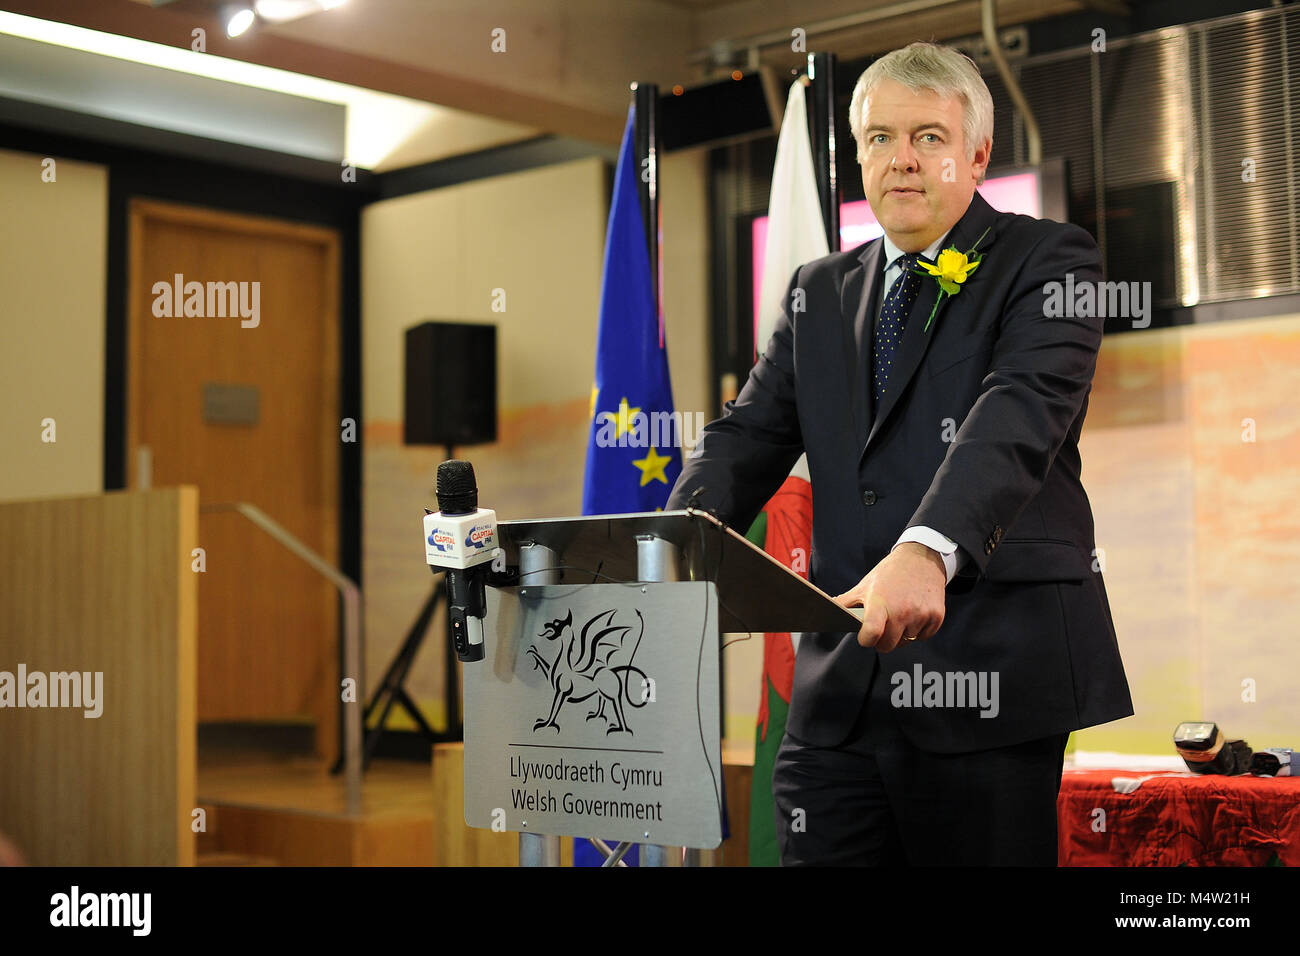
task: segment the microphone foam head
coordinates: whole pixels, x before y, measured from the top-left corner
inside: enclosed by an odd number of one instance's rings
[[[441,513],[449,515],[469,514],[478,508],[476,481],[472,464],[468,461],[452,459],[440,464],[437,471],[436,484],[436,495]]]

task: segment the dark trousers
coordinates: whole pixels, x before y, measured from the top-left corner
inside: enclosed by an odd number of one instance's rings
[[[960,866],[1057,866],[1057,800],[1067,733],[1011,746],[963,754],[939,754],[918,750],[904,737],[888,704],[872,704],[869,697],[849,738],[837,748],[815,747],[785,734],[776,758],[773,776],[776,829],[783,865]]]

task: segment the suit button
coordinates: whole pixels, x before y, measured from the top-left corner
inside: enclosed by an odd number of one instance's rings
[[[985,542],[984,551],[985,555],[990,555],[994,549],[995,546],[993,541],[990,539]]]
[[[871,490],[863,491],[862,497],[863,503],[868,506],[874,505],[877,500],[877,496],[875,492]]]

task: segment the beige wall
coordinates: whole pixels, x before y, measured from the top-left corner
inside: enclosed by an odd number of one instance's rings
[[[1179,721],[1216,720],[1230,737],[1243,737],[1254,749],[1294,746],[1300,722],[1300,698],[1291,679],[1300,667],[1293,570],[1300,565],[1300,514],[1295,505],[1300,434],[1300,315],[1140,332],[1107,338],[1103,346],[1082,443],[1083,479],[1095,510],[1097,547],[1105,553],[1105,579],[1136,710],[1136,716],[1078,734],[1079,749],[1170,754],[1172,733]]]
[[[585,332],[584,319],[594,316],[598,300],[604,202],[600,160],[595,158],[467,183],[369,205],[362,217],[363,370],[366,423],[401,423],[402,337],[405,329],[425,318],[499,323],[499,401],[503,411],[588,396],[595,340]],[[493,312],[494,289],[505,290],[505,311]]]
[[[0,150],[0,396],[0,444],[6,462],[0,470],[0,499],[91,493],[102,491],[107,175],[105,167],[55,158],[53,183],[42,181],[43,156]],[[42,441],[42,419],[55,419],[54,443]]]
[[[498,324],[499,441],[456,451],[474,462],[483,504],[505,518],[580,514],[608,200],[604,162],[593,158],[495,177],[372,204],[362,217],[362,311],[366,447],[364,467],[364,557],[368,685],[374,687],[428,593],[433,579],[424,563],[419,527],[424,507],[433,504],[432,480],[442,449],[405,447],[401,444],[403,335],[405,328],[431,318]],[[707,410],[708,323],[706,166],[702,152],[668,156],[661,166],[665,313],[674,396],[679,410]],[[433,720],[442,721],[442,647],[435,638],[426,644],[407,687]],[[495,289],[505,290],[505,311],[493,312]]]

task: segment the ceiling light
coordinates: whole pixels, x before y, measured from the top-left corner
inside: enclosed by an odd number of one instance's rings
[[[259,18],[273,23],[280,23],[287,22],[321,11],[319,0],[256,0],[254,7],[256,13]]]
[[[227,20],[226,30],[228,37],[233,38],[240,36],[251,27],[255,19],[255,15],[252,9],[242,8],[230,14]]]
[[[258,18],[273,23],[285,23],[341,6],[347,0],[256,0],[254,8]]]

